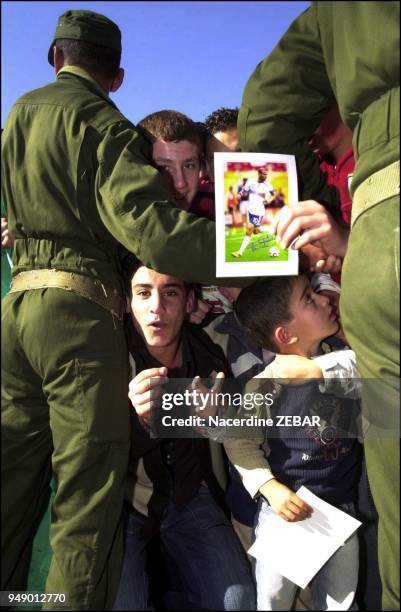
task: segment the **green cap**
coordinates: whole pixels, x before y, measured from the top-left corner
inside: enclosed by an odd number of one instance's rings
[[[48,60],[51,65],[54,65],[53,58],[53,47],[56,40],[62,38],[80,40],[115,49],[121,52],[121,32],[119,28],[113,21],[102,15],[91,11],[83,10],[68,10],[59,17],[54,37],[48,52]]]

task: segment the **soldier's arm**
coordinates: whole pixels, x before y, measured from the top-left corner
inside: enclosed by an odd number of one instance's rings
[[[259,64],[247,83],[244,93],[238,121],[239,132],[242,151],[261,152],[271,152],[296,155],[300,200],[314,199],[322,203],[336,218],[340,216],[338,192],[335,188],[326,184],[326,176],[320,171],[319,162],[309,146],[308,141],[327,111],[337,104],[327,76],[314,7],[309,8],[294,22],[270,55]]]
[[[215,279],[215,223],[179,209],[164,185],[160,174],[150,163],[150,151],[147,143],[133,128],[129,122],[120,122],[113,125],[107,130],[98,149],[98,158],[99,166],[96,179],[96,196],[98,209],[103,222],[115,238],[138,257],[145,265],[159,272],[172,274],[191,282],[244,286],[248,285],[253,279]]]

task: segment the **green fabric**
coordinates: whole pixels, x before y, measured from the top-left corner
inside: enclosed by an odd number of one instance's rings
[[[130,430],[127,395],[128,375],[128,360],[123,327],[108,311],[75,294],[59,289],[45,289],[9,294],[4,298],[2,308],[2,365],[7,364],[7,369],[2,371],[2,560],[2,590],[25,590],[32,537],[48,500],[48,484],[53,470],[56,485],[50,541],[54,553],[46,585],[46,592],[69,592],[70,602],[66,609],[106,609],[112,606],[119,581],[122,556],[122,534],[120,522],[127,466]],[[59,609],[59,604],[46,604],[45,609]]]
[[[246,85],[238,122],[242,150],[286,153],[296,155],[299,174],[300,200],[312,198],[322,202],[334,214],[338,214],[338,196],[328,185],[307,142],[330,107],[338,105],[342,119],[353,131],[353,149],[357,160],[351,187],[352,195],[361,183],[375,172],[399,159],[399,2],[384,2],[315,2],[295,21],[269,56],[259,64]],[[399,373],[399,318],[398,311],[399,289],[399,198],[391,198],[382,202],[362,214],[352,228],[342,274],[341,316],[347,339],[356,353],[358,366],[363,376],[381,381],[388,377],[390,414],[399,399],[397,384]],[[393,434],[388,437],[378,438],[368,437],[365,441],[368,476],[379,517],[379,558],[383,589],[383,610],[399,610],[399,442]],[[364,415],[369,419],[387,416],[381,397],[364,392],[362,402]]]
[[[54,496],[52,491],[47,508],[36,532],[32,547],[27,586],[27,591],[33,591],[44,592],[48,573],[52,556],[52,550],[50,546],[49,536],[51,516],[51,507]],[[2,258],[1,277],[1,300],[8,292],[10,287],[12,275],[12,249],[4,248],[1,251]],[[7,213],[1,201],[1,216],[5,217]],[[50,484],[54,487],[54,481]],[[39,604],[36,608],[40,608]]]
[[[341,317],[347,338],[357,356],[359,369],[363,378],[386,382],[398,381],[399,371],[399,252],[399,197],[393,197],[369,209],[357,219],[351,233],[342,273]],[[399,446],[399,431],[384,435],[383,430],[399,418],[399,386],[395,383],[382,389],[378,383],[365,385],[362,405],[365,419],[371,426],[366,435],[364,442],[369,482],[379,517],[378,547],[380,572],[383,586],[383,610],[399,610],[399,479],[400,469]],[[367,240],[366,236],[375,236],[375,240]]]
[[[59,17],[53,40],[49,50],[48,57],[49,64],[53,65],[53,46],[55,41],[62,38],[80,40],[121,51],[121,32],[118,26],[112,21],[101,14],[86,10],[68,10]]]
[[[137,255],[144,264],[160,272],[173,274],[189,281],[216,285],[215,268],[215,226],[212,222],[180,210],[171,199],[159,172],[150,165],[150,145],[137,132],[132,124],[123,117],[109,98],[93,81],[64,69],[59,74],[56,82],[22,96],[13,107],[7,120],[2,139],[2,193],[7,204],[10,230],[15,240],[15,272],[37,268],[56,268],[97,277],[108,285],[122,287],[117,254],[118,242]],[[250,283],[248,279],[238,279],[239,287]],[[223,284],[230,284],[230,279],[220,279]]]
[[[299,186],[300,200],[313,198],[325,204],[335,215],[339,199],[334,188],[327,186],[317,160],[308,144],[308,140],[320,123],[325,113],[334,105],[339,105],[341,117],[354,132],[353,145],[356,163],[352,186],[352,194],[362,181],[371,174],[399,158],[399,2],[327,2],[314,3],[292,25],[272,52],[257,67],[246,85],[239,114],[238,124],[241,147],[243,151],[290,153],[296,155],[299,172]]]

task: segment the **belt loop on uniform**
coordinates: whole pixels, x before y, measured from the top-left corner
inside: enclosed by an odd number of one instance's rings
[[[396,161],[368,177],[364,182],[359,185],[354,194],[353,198],[351,214],[351,228],[359,216],[364,212],[375,205],[396,195],[400,195],[400,160]]]

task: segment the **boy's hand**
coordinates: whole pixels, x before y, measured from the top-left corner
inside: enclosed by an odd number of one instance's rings
[[[295,355],[283,355],[277,354],[275,359],[257,376],[261,378],[271,378],[280,379],[280,384],[299,384],[299,382],[304,380],[306,382],[310,379],[323,379],[323,372],[317,363],[312,359],[306,357]]]
[[[168,381],[167,375],[168,371],[166,367],[154,368],[144,370],[137,375],[129,384],[129,391],[128,396],[136,412],[141,420],[148,426],[156,403],[161,391],[160,386],[164,384]]]
[[[272,479],[260,487],[259,491],[269,502],[271,506],[278,516],[289,522],[294,522],[303,520],[310,517],[313,510],[309,505],[296,495],[296,493],[286,486],[275,479]]]

